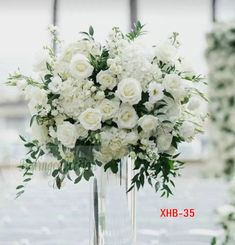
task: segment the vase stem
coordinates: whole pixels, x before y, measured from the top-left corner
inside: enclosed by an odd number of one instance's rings
[[[131,181],[134,175],[133,166],[133,162],[130,158],[126,157],[121,160],[120,165],[119,172],[115,174],[109,172],[105,172],[103,168],[98,168],[95,173],[95,176],[92,188],[92,222],[93,238],[90,240],[92,245],[136,245],[136,193],[134,189],[128,192],[131,185]]]

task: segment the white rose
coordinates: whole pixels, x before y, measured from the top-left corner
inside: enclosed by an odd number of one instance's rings
[[[119,128],[123,128],[130,129],[136,126],[138,118],[137,114],[134,108],[133,107],[126,104],[127,105],[123,104],[125,105],[122,105],[119,111],[118,116],[117,123]]]
[[[78,54],[72,58],[70,66],[70,72],[72,76],[79,79],[80,78],[87,78],[92,75],[93,69],[94,69],[92,65],[90,64],[88,59],[83,55],[79,54]]]
[[[148,87],[149,99],[149,100],[151,103],[155,103],[160,100],[163,99],[164,95],[163,91],[164,89],[164,87],[160,84],[156,82],[151,82]]]
[[[101,128],[101,123],[102,115],[100,111],[101,110],[89,108],[83,112],[79,117],[79,120],[83,127],[87,130],[96,130]]]
[[[60,90],[62,86],[62,81],[60,77],[59,76],[55,76],[57,77],[54,77],[48,85],[48,89],[53,93],[55,93],[53,94],[59,93]]]
[[[32,138],[38,141],[40,145],[46,144],[49,140],[48,131],[47,127],[44,125],[39,125],[35,119],[31,127],[32,133]]]
[[[112,90],[117,84],[117,79],[113,76],[112,75],[108,70],[104,70],[106,71],[101,71],[98,73],[96,79],[97,77],[97,82],[100,84],[102,89],[108,89]]]
[[[190,122],[184,121],[182,125],[180,126],[179,131],[180,136],[187,141],[189,141],[194,137],[195,133],[195,126],[194,124]]]
[[[127,79],[123,79],[118,85],[117,91],[117,95],[122,102],[131,104],[132,105],[136,104],[141,100],[141,96],[142,92],[141,86],[139,81],[135,79],[131,78],[125,78]]]
[[[169,41],[166,41],[159,45],[159,47],[157,47],[156,54],[157,58],[165,63],[172,63],[176,60],[177,50]]]
[[[78,137],[82,139],[86,138],[88,136],[88,132],[81,124],[77,124],[79,125],[76,125],[76,129]]]
[[[158,124],[158,120],[155,116],[151,115],[146,115],[142,116],[138,121],[138,125],[143,129],[143,131],[147,133],[156,130]]]
[[[66,62],[70,62],[73,56],[77,54],[81,54],[87,57],[91,54],[96,55],[100,55],[100,46],[99,44],[89,40],[80,40],[69,44],[64,50],[64,51],[61,56],[60,59]]]
[[[138,137],[138,133],[135,131],[128,133],[127,134],[125,138],[126,143],[129,144],[136,145],[139,138]]]
[[[167,92],[171,93],[174,96],[172,97],[178,98],[184,95],[185,93],[185,91],[181,77],[176,74],[167,74],[164,79],[163,81],[163,85]]]
[[[99,106],[99,108],[102,114],[102,120],[104,121],[110,119],[114,117],[118,111],[119,107],[119,101],[113,100],[104,99]]]
[[[56,134],[59,141],[65,146],[69,148],[73,148],[75,145],[77,139],[77,135],[76,126],[67,121],[66,121],[59,125],[57,127]]]
[[[165,135],[164,133],[159,135],[158,134],[157,141],[157,147],[160,152],[165,151],[166,151],[170,148],[172,141],[173,136],[172,135],[167,133]]]

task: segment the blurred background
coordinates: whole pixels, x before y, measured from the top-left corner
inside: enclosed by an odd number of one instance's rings
[[[18,135],[27,133],[29,116],[26,105],[15,89],[4,86],[8,75],[19,68],[24,73],[30,75],[35,58],[45,44],[50,42],[47,27],[52,23],[59,27],[61,39],[67,42],[74,40],[80,31],[87,30],[91,24],[94,28],[96,40],[105,41],[106,35],[113,26],[118,26],[124,31],[128,31],[137,19],[146,24],[146,28],[149,32],[147,42],[156,43],[166,38],[174,31],[179,32],[182,45],[181,52],[192,65],[197,72],[204,75],[208,72],[204,54],[206,47],[205,35],[211,28],[214,19],[225,21],[233,20],[235,16],[235,2],[231,0],[196,0],[145,0],[97,0],[43,0],[39,1],[29,0],[0,0],[0,28],[1,32],[0,45],[0,207],[0,245],[26,245],[30,244],[39,245],[76,245],[89,244],[89,185],[74,186],[68,183],[62,191],[53,190],[50,178],[43,171],[36,173],[37,177],[28,187],[25,195],[19,199],[14,200],[15,186],[20,182],[20,173],[16,171],[16,166],[24,155],[24,151]],[[138,245],[163,244],[177,244],[181,245],[208,244],[212,236],[220,233],[219,229],[214,223],[213,212],[214,208],[223,203],[226,198],[224,192],[226,188],[222,180],[205,179],[201,182],[200,171],[204,168],[208,153],[208,134],[206,133],[188,146],[182,146],[183,156],[189,163],[183,171],[183,177],[177,180],[175,197],[167,200],[160,199],[158,195],[147,189],[138,194],[137,218],[138,222]],[[167,221],[159,219],[159,208],[196,208],[196,218],[189,220],[180,219]]]

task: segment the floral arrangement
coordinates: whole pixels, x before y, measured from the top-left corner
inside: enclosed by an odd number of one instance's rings
[[[226,176],[230,177],[234,175],[235,165],[235,137],[234,139],[235,131],[234,119],[235,113],[235,98],[234,94],[235,86],[235,25],[232,23],[220,23],[215,25],[214,29],[207,35],[208,47],[206,52],[209,68],[209,92],[210,102],[211,128],[212,152],[214,158],[212,159],[213,169],[215,169],[215,163],[218,163],[216,173],[218,175],[224,174]]]
[[[57,38],[56,29],[50,29],[60,47],[57,55],[50,47],[44,47],[45,55],[34,67],[36,74],[35,78],[27,76],[17,72],[9,76],[8,84],[19,88],[29,102],[29,109],[32,116],[30,124],[32,129],[32,140],[27,140],[21,136],[25,146],[29,151],[27,156],[19,167],[24,170],[24,184],[32,179],[32,168],[43,155],[51,155],[59,162],[59,166],[52,173],[56,184],[59,189],[63,181],[67,178],[77,183],[83,178],[88,181],[94,174],[94,169],[98,167],[104,167],[105,171],[111,170],[114,174],[118,172],[120,159],[126,156],[133,157],[135,173],[129,190],[142,187],[146,182],[155,187],[156,191],[161,190],[163,196],[172,194],[171,188],[175,185],[171,178],[176,176],[182,164],[177,158],[179,154],[177,150],[179,143],[192,141],[196,133],[201,132],[204,119],[199,110],[203,94],[196,88],[195,84],[201,83],[201,77],[194,73],[184,60],[179,56],[178,49],[180,45],[177,39],[178,34],[174,33],[170,38],[156,46],[146,46],[141,37],[145,32],[142,24],[138,21],[133,30],[127,34],[122,33],[119,28],[114,27],[108,37],[106,44],[102,45],[94,39],[94,30],[91,26],[88,32],[82,32],[80,39],[64,47],[63,43]],[[25,184],[17,187],[19,195],[23,193]]]

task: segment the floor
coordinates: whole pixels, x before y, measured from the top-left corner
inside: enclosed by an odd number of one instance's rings
[[[35,179],[27,186],[26,193],[18,199],[15,199],[15,186],[20,182],[20,173],[14,170],[0,170],[0,245],[89,245],[89,239],[91,232],[91,222],[90,185],[83,183],[80,185],[74,185],[68,182],[61,191],[52,188],[52,180],[41,173],[37,174]],[[173,197],[167,199],[161,198],[151,189],[147,188],[139,192],[137,196],[137,245],[209,245],[212,237],[221,234],[221,230],[216,224],[214,209],[226,202],[226,185],[220,180],[201,178],[199,169],[204,167],[196,164],[186,165],[182,173],[182,176],[177,179]],[[179,218],[167,218],[160,217],[160,210],[165,208],[175,208],[181,210],[186,209],[195,209],[195,217],[191,218],[177,217]],[[129,245],[121,235],[123,239],[108,242],[104,245]],[[118,213],[117,205],[118,201],[114,197],[110,197],[113,210]],[[118,219],[122,219],[121,214]]]

